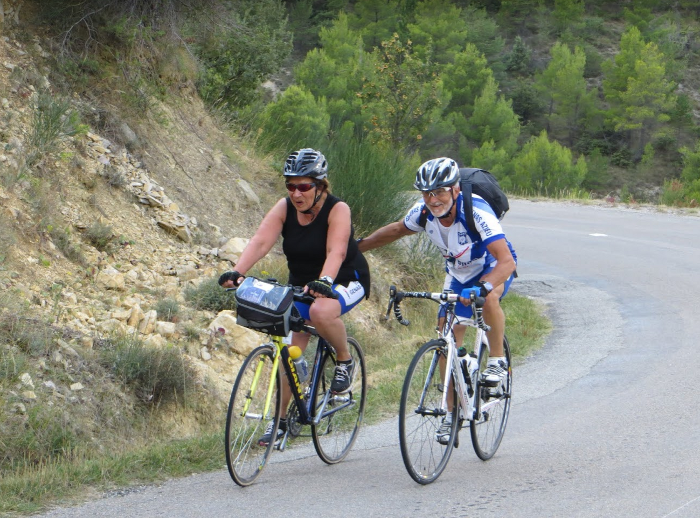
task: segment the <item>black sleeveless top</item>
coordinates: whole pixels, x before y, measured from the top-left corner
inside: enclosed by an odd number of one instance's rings
[[[286,199],[287,205],[286,219],[282,230],[283,244],[283,251],[287,259],[288,267],[290,272],[289,283],[299,287],[319,278],[326,259],[326,251],[329,214],[334,205],[341,200],[329,193],[321,209],[316,217],[310,224],[303,226],[299,224],[296,209],[289,198]],[[368,298],[370,289],[370,275],[367,261],[359,250],[354,235],[354,229],[351,225],[351,231],[345,260],[342,264],[334,282],[346,286],[351,282],[356,280],[361,283]]]

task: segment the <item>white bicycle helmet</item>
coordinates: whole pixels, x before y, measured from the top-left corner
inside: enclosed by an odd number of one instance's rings
[[[319,180],[327,178],[327,162],[325,157],[322,153],[310,148],[305,148],[291,153],[287,158],[283,170],[284,177],[308,177]]]
[[[459,168],[456,162],[450,158],[442,157],[427,161],[419,167],[416,176],[416,180],[413,187],[421,191],[430,191],[445,186],[451,186],[457,183],[460,177]]]

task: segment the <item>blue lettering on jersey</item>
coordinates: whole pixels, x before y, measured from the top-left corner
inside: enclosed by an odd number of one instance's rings
[[[492,231],[488,225],[486,221],[481,221],[480,224],[481,227],[487,238],[491,236],[493,232]]]
[[[458,232],[458,241],[459,245],[463,245],[467,244],[467,233],[466,231],[464,232]]]

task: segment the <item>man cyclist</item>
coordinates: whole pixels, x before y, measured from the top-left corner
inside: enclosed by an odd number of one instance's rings
[[[465,216],[463,199],[459,184],[460,176],[459,167],[453,159],[443,157],[430,160],[421,165],[417,172],[414,187],[421,192],[423,199],[414,204],[402,220],[384,226],[359,242],[359,249],[364,252],[385,245],[405,236],[424,231],[440,251],[445,259],[446,275],[443,288],[460,294],[464,288],[479,286],[485,301],[483,314],[485,322],[492,328],[488,334],[491,355],[482,379],[497,392],[506,378],[507,370],[503,349],[505,317],[499,301],[507,292],[514,277],[517,257],[511,245],[507,240],[498,219],[487,202],[479,196],[472,194],[473,215],[478,232],[469,229]],[[445,444],[450,433],[451,415],[447,415],[438,431],[437,440]],[[471,317],[471,308],[468,301],[461,299],[456,306],[456,316],[466,318]],[[454,330],[456,343],[461,345],[466,329],[466,325],[456,324]],[[429,213],[423,227],[420,221],[421,211],[427,207]],[[445,316],[441,308],[440,316]]]
[[[346,328],[340,317],[369,295],[370,281],[369,267],[354,238],[349,205],[330,193],[330,184],[327,178],[327,162],[323,154],[308,147],[290,154],[286,160],[283,170],[288,197],[280,199],[266,215],[236,264],[236,270],[223,273],[219,279],[219,284],[226,288],[238,286],[250,268],[270,251],[280,235],[283,239],[282,246],[289,268],[289,283],[296,286],[305,286],[305,290],[316,298],[311,305],[295,302],[300,313],[336,351],[336,368],[330,389],[336,393],[346,392],[352,385],[355,366],[348,349]],[[287,430],[286,413],[291,394],[289,384],[283,384],[282,412],[276,440],[282,437]],[[307,333],[293,332],[291,343],[305,350],[310,337]],[[272,422],[258,442],[267,445],[272,439]]]

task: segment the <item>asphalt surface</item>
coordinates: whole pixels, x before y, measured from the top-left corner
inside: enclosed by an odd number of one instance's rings
[[[82,506],[52,510],[45,517],[155,517],[244,516],[249,517],[327,515],[336,517],[473,516],[526,517],[700,517],[700,396],[697,390],[700,283],[700,218],[651,211],[514,200],[503,224],[519,255],[519,276],[512,289],[544,302],[555,329],[542,349],[515,367],[514,398],[505,438],[495,458],[483,463],[474,455],[467,434],[440,479],[429,486],[419,486],[407,476],[400,458],[396,420],[363,429],[355,448],[343,463],[327,467],[317,458],[311,446],[297,446],[282,453],[274,452],[271,464],[251,488],[235,487],[225,470],[188,477],[158,485],[115,492]]]

